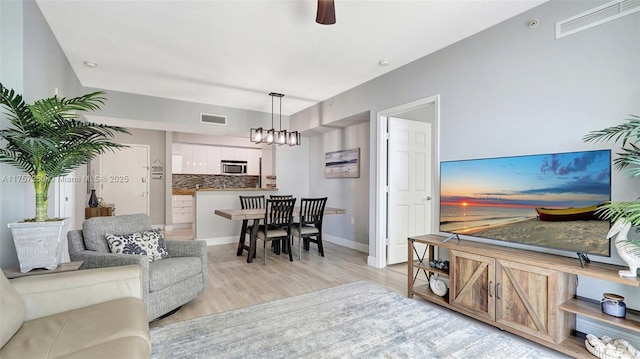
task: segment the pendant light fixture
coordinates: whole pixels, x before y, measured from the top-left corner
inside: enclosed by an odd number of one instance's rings
[[[275,144],[282,145],[287,144],[291,146],[300,145],[300,134],[296,131],[289,132],[282,129],[282,98],[284,94],[272,92],[268,94],[272,97],[271,129],[266,131],[262,128],[251,128],[250,133],[250,138],[251,142],[258,143]],[[278,131],[275,130],[273,126],[274,118],[274,100],[275,96],[279,98],[280,111],[279,112],[280,126]]]

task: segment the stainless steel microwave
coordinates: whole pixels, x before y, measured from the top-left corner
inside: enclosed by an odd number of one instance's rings
[[[221,160],[221,173],[224,174],[242,175],[247,173],[247,161],[229,160]]]

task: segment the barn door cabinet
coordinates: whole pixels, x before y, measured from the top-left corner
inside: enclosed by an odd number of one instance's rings
[[[481,317],[488,321],[495,321],[499,327],[513,329],[558,345],[569,336],[571,329],[567,324],[572,315],[565,312],[557,312],[558,305],[573,297],[575,285],[573,276],[556,271],[506,260],[497,259],[466,252],[452,250],[450,255],[451,267],[454,272],[450,281],[451,304],[463,312],[467,312],[471,315]]]
[[[640,279],[619,278],[617,271],[623,267],[593,262],[582,268],[576,259],[464,240],[443,241],[444,237],[433,235],[409,237],[409,257],[415,259],[408,261],[408,295],[411,299],[415,295],[554,349],[574,357],[593,358],[585,348],[583,340],[575,336],[575,315],[581,315],[632,331],[640,334],[640,316],[637,311],[627,310],[627,317],[623,319],[602,315],[598,302],[575,296],[578,274],[633,286],[640,287]],[[435,274],[449,277],[449,291],[445,297],[436,296],[429,288],[428,278]],[[445,273],[428,265],[440,248],[449,249],[449,272]]]

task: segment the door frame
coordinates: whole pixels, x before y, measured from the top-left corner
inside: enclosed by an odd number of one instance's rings
[[[376,159],[375,226],[374,234],[375,246],[375,256],[369,256],[368,264],[377,268],[386,268],[387,258],[386,252],[387,232],[388,204],[387,195],[388,191],[387,164],[387,123],[388,117],[398,116],[404,113],[422,108],[430,104],[434,104],[435,119],[433,125],[433,162],[434,167],[432,173],[433,177],[432,182],[434,189],[439,187],[439,157],[440,119],[440,95],[438,94],[376,112],[377,124],[376,143],[377,153]],[[439,191],[434,191],[431,203],[433,216],[432,223],[432,228],[436,228],[437,220],[439,216],[439,207],[435,204],[439,202]]]

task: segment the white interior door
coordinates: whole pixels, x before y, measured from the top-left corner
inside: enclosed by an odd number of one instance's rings
[[[407,240],[409,236],[431,233],[431,202],[432,196],[431,171],[432,151],[431,140],[432,125],[429,123],[389,117],[388,126],[389,139],[388,144],[388,176],[389,180],[388,201],[388,231],[387,264],[393,264],[407,261]]]
[[[140,213],[144,213],[149,214],[149,185],[148,181],[149,177],[149,146],[145,145],[127,145],[131,147],[121,149],[114,152],[109,152],[100,156],[100,195],[105,203],[114,204],[117,215]]]

